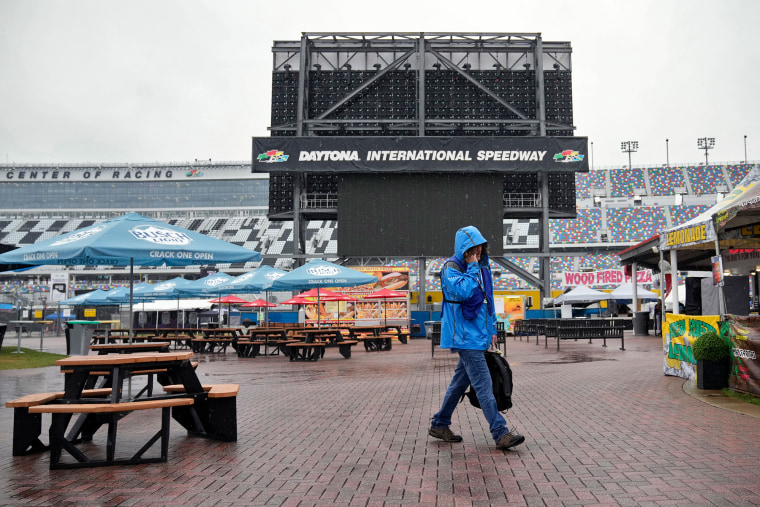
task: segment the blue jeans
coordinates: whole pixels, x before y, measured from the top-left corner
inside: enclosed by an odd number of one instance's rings
[[[460,399],[471,383],[474,388],[481,406],[483,413],[489,424],[490,431],[495,442],[508,432],[505,419],[498,411],[496,401],[493,395],[493,386],[483,350],[470,350],[458,349],[459,359],[455,372],[446,393],[440,410],[432,417],[431,428],[448,428],[451,423],[451,416]]]

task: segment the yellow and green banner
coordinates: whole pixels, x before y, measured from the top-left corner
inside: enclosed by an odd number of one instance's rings
[[[693,357],[691,344],[700,336],[709,331],[719,332],[720,316],[701,316],[666,314],[666,323],[663,332],[664,362],[664,374],[681,377],[687,379],[693,380],[695,376],[695,370],[696,362]]]

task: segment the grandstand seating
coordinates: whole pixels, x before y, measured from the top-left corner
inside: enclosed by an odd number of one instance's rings
[[[586,208],[577,210],[577,218],[573,219],[558,219],[550,221],[551,242],[559,244],[596,243],[598,240],[597,233],[601,228],[601,209],[597,208]]]
[[[656,196],[673,195],[675,188],[686,187],[684,176],[682,168],[676,167],[664,167],[658,168],[648,168],[651,195]]]
[[[578,199],[582,199],[591,197],[590,188],[590,173],[575,173],[576,191],[576,196]]]
[[[732,186],[738,185],[747,174],[752,166],[747,164],[731,164],[724,166],[730,180]]]
[[[699,205],[695,206],[670,206],[670,211],[672,226],[675,227],[688,221],[710,208],[708,205]]]
[[[595,170],[588,173],[589,176],[588,185],[590,189],[606,189],[607,171],[603,170]]]
[[[607,226],[609,233],[609,242],[637,242],[651,237],[667,227],[667,222],[662,207],[634,207],[632,208],[613,208],[607,209]]]
[[[691,190],[694,195],[716,194],[716,187],[727,187],[722,171],[721,166],[715,166],[709,165],[705,166],[688,167],[687,170],[691,184]]]
[[[622,169],[616,169],[610,170],[610,183],[611,181],[610,193],[612,197],[631,196],[638,193],[636,189],[645,189],[645,181],[642,169],[638,168],[626,168]]]

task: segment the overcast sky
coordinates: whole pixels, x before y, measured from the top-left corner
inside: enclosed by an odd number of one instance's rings
[[[128,0],[0,0],[0,162],[171,162],[210,158],[218,161],[251,160],[251,137],[269,135],[271,89],[272,43],[276,40],[298,40],[303,32],[540,32],[546,41],[568,41],[572,44],[575,133],[592,141],[594,167],[627,165],[627,154],[621,152],[620,141],[638,140],[640,150],[632,155],[634,165],[665,164],[667,137],[670,163],[704,161],[704,152],[697,149],[697,138],[714,136],[717,145],[710,152],[710,162],[744,161],[744,135],[749,159],[760,160],[760,55],[757,31],[760,9],[758,0],[511,1],[363,1]]]

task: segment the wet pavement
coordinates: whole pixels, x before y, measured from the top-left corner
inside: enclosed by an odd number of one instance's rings
[[[627,335],[623,352],[616,343],[562,341],[562,350],[508,338],[506,352],[514,373],[514,406],[506,417],[526,438],[526,443],[508,451],[496,450],[481,411],[464,402],[454,413],[452,429],[463,436],[463,443],[444,443],[426,435],[431,415],[438,409],[456,363],[456,357],[440,350],[431,358],[429,341],[417,339],[405,344],[394,343],[392,351],[369,353],[354,346],[351,360],[342,358],[336,349],[328,349],[322,361],[299,364],[277,356],[239,359],[232,350],[224,354],[196,354],[203,383],[238,383],[238,442],[228,443],[189,436],[173,421],[168,463],[50,472],[47,452],[16,458],[11,454],[13,409],[0,408],[0,504],[14,505],[504,505],[760,505],[760,417],[712,405],[717,393],[687,393],[682,379],[662,375],[662,339]],[[56,367],[31,370],[0,371],[0,402],[27,394],[62,390],[62,377]],[[145,411],[129,415],[119,424],[119,445],[130,450],[156,429],[158,414]],[[50,352],[65,351],[62,338],[44,338]],[[23,347],[38,348],[39,337],[23,338]],[[104,436],[97,433],[94,444],[103,444]]]

